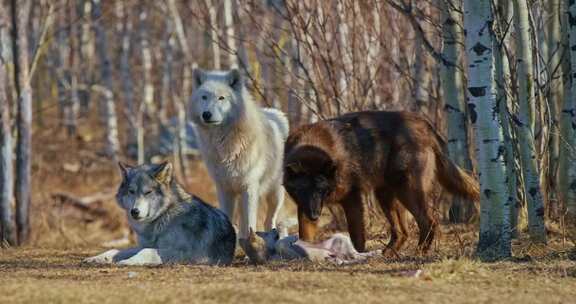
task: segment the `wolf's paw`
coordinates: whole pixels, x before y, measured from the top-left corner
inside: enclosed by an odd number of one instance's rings
[[[115,255],[119,253],[119,250],[115,249],[112,249],[96,256],[90,257],[85,259],[80,263],[85,264],[111,264],[115,261],[113,259]]]

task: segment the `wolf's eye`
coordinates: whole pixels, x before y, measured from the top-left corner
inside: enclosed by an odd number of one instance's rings
[[[219,96],[218,100],[221,101],[225,100],[225,97],[223,96]]]
[[[130,189],[128,190],[129,194],[133,195],[137,192],[133,189]]]
[[[144,195],[147,196],[151,194],[152,194],[152,190],[147,190],[149,191],[144,192]]]
[[[207,98],[207,95],[202,95],[201,99],[202,98],[204,100],[208,99]]]

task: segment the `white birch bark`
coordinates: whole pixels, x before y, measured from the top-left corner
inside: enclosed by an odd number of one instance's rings
[[[117,27],[117,32],[119,33],[120,47],[120,78],[122,91],[123,107],[125,110],[125,115],[128,119],[127,130],[127,147],[135,147],[137,144],[137,133],[135,124],[136,118],[136,110],[134,98],[133,80],[130,61],[133,52],[132,51],[131,41],[133,28],[132,21],[127,11],[126,4],[123,0],[116,2],[116,16],[118,20]]]
[[[561,60],[563,55],[561,25],[561,6],[562,0],[550,0],[546,2],[546,16],[548,16],[547,31],[547,38],[545,42],[547,53],[545,58],[547,65],[546,71],[547,71],[549,83],[548,104],[550,108],[550,117],[551,121],[548,146],[548,155],[549,163],[548,170],[543,170],[546,175],[550,189],[547,191],[552,199],[549,201],[551,205],[550,208],[557,214],[559,208],[558,189],[558,182],[559,176],[558,172],[560,131],[559,124],[560,114],[559,110],[564,98],[564,74],[561,64]]]
[[[416,35],[415,45],[415,49],[414,72],[413,76],[415,80],[414,87],[414,97],[416,105],[419,111],[425,115],[428,115],[431,109],[429,92],[431,88],[431,80],[430,59],[428,53],[423,44],[424,37],[420,35]],[[429,15],[429,7],[427,3],[423,2],[423,12],[425,15]],[[425,21],[422,25],[422,29],[424,30],[424,36],[429,30],[429,24]],[[414,2],[413,5],[417,5]]]
[[[484,258],[502,258],[511,256],[510,229],[510,203],[507,186],[506,169],[503,150],[505,145],[503,131],[497,115],[493,112],[497,109],[494,82],[493,32],[491,28],[493,19],[490,0],[464,0],[464,25],[467,33],[465,41],[469,69],[468,82],[469,104],[471,121],[476,137],[476,154],[478,158],[478,170],[480,179],[481,195],[480,237],[477,249],[477,253]]]
[[[224,27],[225,31],[225,37],[226,45],[228,49],[227,53],[228,57],[228,68],[232,69],[234,68],[238,68],[238,61],[237,54],[238,52],[234,35],[234,24],[232,8],[233,8],[232,1],[236,0],[223,0]]]
[[[534,137],[536,111],[535,106],[536,100],[535,95],[531,36],[530,32],[529,13],[527,0],[514,0],[514,21],[516,30],[517,58],[518,95],[519,101],[519,115],[516,123],[520,147],[521,162],[525,180],[525,188],[528,212],[528,228],[532,241],[546,243],[546,234],[544,222],[544,213],[543,197],[541,189],[537,154]]]
[[[93,26],[96,42],[96,51],[98,55],[101,69],[101,80],[103,83],[103,89],[101,93],[104,97],[103,101],[104,117],[106,129],[105,139],[106,145],[106,154],[115,160],[117,160],[120,147],[118,136],[118,127],[116,111],[115,107],[113,90],[112,67],[108,55],[108,46],[107,35],[101,23],[102,15],[102,7],[101,0],[93,0],[92,16]]]
[[[217,70],[221,69],[221,51],[219,41],[219,36],[218,34],[219,28],[217,16],[217,9],[216,5],[213,0],[205,0],[208,7],[209,21],[209,29],[212,53],[213,69]]]
[[[519,211],[524,211],[523,204],[518,195],[518,188],[521,184],[518,181],[516,166],[516,159],[517,153],[514,130],[512,127],[512,121],[509,116],[510,111],[509,107],[511,103],[510,98],[514,97],[510,92],[512,85],[511,73],[509,60],[504,48],[508,47],[511,37],[506,25],[513,19],[513,6],[506,0],[501,0],[496,3],[499,11],[501,15],[497,16],[497,26],[499,35],[495,37],[494,48],[497,94],[498,111],[504,134],[506,167],[508,180],[508,192],[511,202],[511,227],[512,237],[517,237],[519,229]],[[523,218],[525,223],[526,214],[522,213]]]
[[[335,102],[336,109],[334,114],[330,112],[324,114],[333,115],[339,115],[341,111],[340,105],[348,101],[351,95],[352,88],[349,77],[353,72],[353,61],[352,50],[350,42],[350,31],[348,23],[348,19],[346,13],[346,9],[344,6],[344,0],[337,0],[337,10],[339,22],[338,25],[338,35],[339,47],[342,58],[342,68],[338,82],[338,95]]]
[[[16,239],[14,221],[13,217],[14,215],[12,204],[13,200],[14,175],[13,177],[13,149],[11,129],[11,124],[10,105],[8,99],[6,83],[8,78],[6,68],[9,58],[6,58],[9,53],[4,50],[4,45],[0,49],[0,247],[16,245]],[[5,9],[4,4],[0,4],[0,42],[8,41],[7,37],[9,26],[8,15]]]
[[[441,64],[441,80],[445,105],[444,110],[447,121],[447,138],[449,155],[453,161],[461,167],[467,170],[472,170],[471,160],[469,153],[466,114],[466,105],[464,83],[463,55],[464,49],[462,48],[464,41],[462,14],[462,6],[460,1],[456,0],[443,0],[442,17],[443,46],[442,53],[445,59],[454,65]],[[471,217],[474,210],[474,203],[457,198],[453,198],[450,216],[453,221],[460,222],[465,222]]]
[[[560,175],[560,182],[559,184],[560,194],[566,209],[565,220],[568,230],[570,239],[576,243],[576,72],[576,2],[568,1],[568,16],[567,21],[569,38],[570,64],[569,82],[570,88],[570,98],[566,98],[562,107],[560,118],[561,122],[560,157],[559,171]]]
[[[11,0],[11,10],[13,34],[13,54],[15,77],[15,83],[18,100],[17,125],[18,136],[16,144],[16,174],[15,187],[17,243],[21,245],[27,242],[30,233],[29,218],[29,211],[31,192],[31,153],[32,147],[31,142],[32,132],[32,90],[29,75],[29,67],[27,29],[26,24],[28,20],[31,5],[31,1],[21,1]]]

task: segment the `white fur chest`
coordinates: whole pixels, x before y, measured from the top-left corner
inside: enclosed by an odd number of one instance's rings
[[[220,186],[234,190],[239,190],[249,183],[254,182],[259,180],[265,168],[264,161],[258,154],[258,150],[251,147],[256,144],[256,139],[250,140],[246,138],[235,138],[231,140],[221,140],[217,135],[212,132],[204,132],[199,129],[200,137],[200,146],[203,158],[211,175]]]

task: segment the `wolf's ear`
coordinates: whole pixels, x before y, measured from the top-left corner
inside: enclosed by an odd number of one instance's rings
[[[248,239],[250,242],[254,242],[256,241],[256,237],[258,232],[255,233],[253,229],[250,226],[249,228],[249,232]]]
[[[293,162],[286,164],[285,169],[291,174],[297,174],[302,173],[305,171],[304,168],[301,163],[296,161],[297,162]]]
[[[193,79],[195,87],[197,88],[202,85],[206,78],[206,74],[205,71],[199,68],[193,70]]]
[[[118,165],[121,171],[123,179],[124,178],[126,178],[128,174],[133,168],[133,167],[129,165],[122,162],[118,162]]]
[[[162,184],[168,184],[172,181],[173,175],[173,168],[171,163],[167,161],[157,165],[157,167],[153,169],[153,174],[152,174],[154,178],[157,181]]]
[[[241,91],[241,90],[243,86],[243,79],[241,74],[239,70],[237,69],[232,69],[228,74],[227,78],[230,86],[231,87],[236,91]]]

